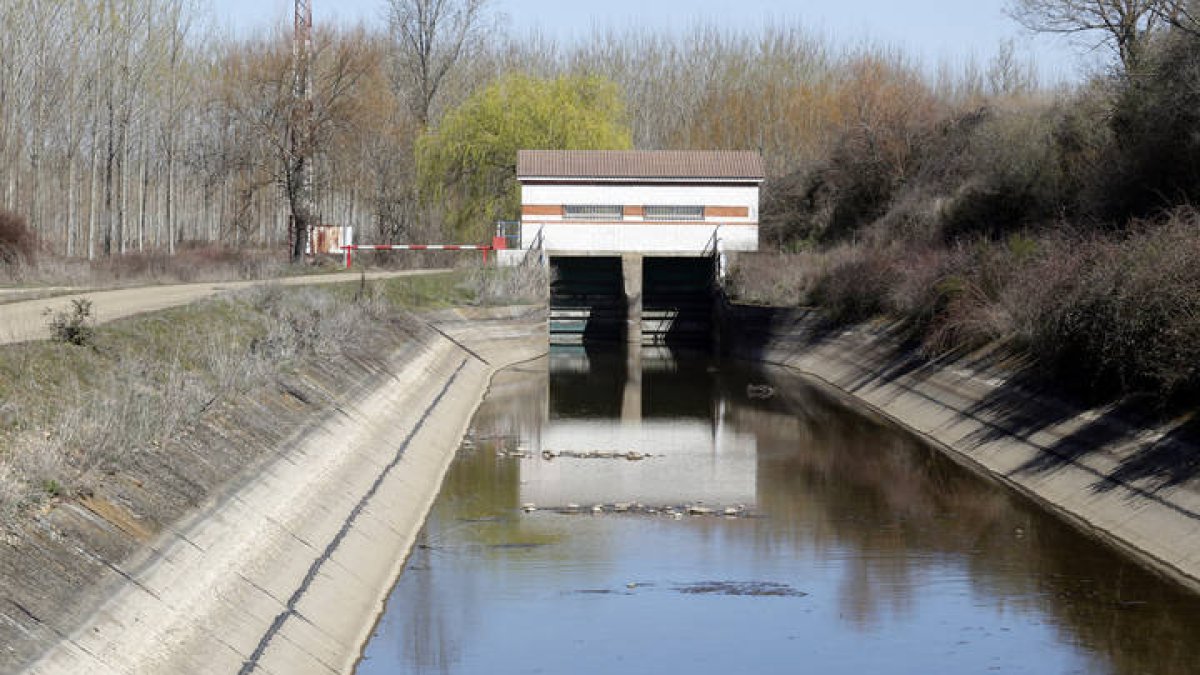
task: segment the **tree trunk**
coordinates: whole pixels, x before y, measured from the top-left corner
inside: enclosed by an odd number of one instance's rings
[[[144,133],[140,139],[141,149],[139,153],[141,164],[141,174],[139,202],[137,247],[139,252],[144,251],[144,244],[146,229],[146,220],[149,192],[149,182],[148,163],[146,155],[146,138]]]
[[[166,176],[165,215],[168,246],[168,253],[173,256],[175,252],[176,240],[175,209],[174,150],[169,146],[167,157]],[[169,142],[169,144],[173,141],[173,137]]]
[[[113,251],[114,220],[113,214],[115,145],[115,125],[112,93],[110,88],[107,110],[106,154],[104,172],[104,238],[103,253],[106,257],[112,255]]]
[[[96,253],[95,249],[97,224],[99,169],[99,157],[98,138],[93,136],[90,155],[89,204],[87,238],[87,254],[88,260],[94,260]]]

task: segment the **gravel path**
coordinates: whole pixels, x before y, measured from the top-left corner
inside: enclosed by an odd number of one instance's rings
[[[224,292],[238,290],[269,283],[278,283],[284,285],[309,285],[354,282],[361,278],[361,272],[326,274],[258,281],[236,281],[153,286],[62,295],[46,298],[0,304],[0,344],[4,344],[46,339],[50,336],[45,311],[57,312],[69,309],[73,298],[84,298],[93,302],[93,315],[99,324],[142,313],[188,304]],[[446,269],[368,272],[368,280],[441,273],[450,271]]]

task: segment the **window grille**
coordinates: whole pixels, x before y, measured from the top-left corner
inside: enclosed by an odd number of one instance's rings
[[[704,221],[704,207],[700,206],[644,206],[644,218],[648,221]]]
[[[564,205],[564,218],[574,220],[596,220],[600,221],[615,220],[622,220],[623,216],[623,206],[617,205]]]

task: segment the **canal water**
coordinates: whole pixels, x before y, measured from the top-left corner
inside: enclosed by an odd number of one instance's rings
[[[359,665],[362,675],[389,673],[1200,673],[1200,601],[1033,507],[1028,501],[973,475],[905,432],[844,405],[788,370],[678,353],[617,354],[563,350],[497,376]]]

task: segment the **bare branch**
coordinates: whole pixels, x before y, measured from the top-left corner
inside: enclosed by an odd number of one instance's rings
[[[1180,14],[1183,0],[1009,0],[1008,13],[1013,19],[1031,31],[1044,33],[1065,34],[1100,33],[1100,44],[1107,43],[1114,48],[1123,67],[1128,71],[1137,64],[1148,41],[1154,33],[1175,23]]]
[[[486,11],[489,0],[389,0],[389,16],[394,45],[399,89],[408,90],[412,109],[422,126],[428,125],[434,102],[450,73],[485,36],[489,23]]]

